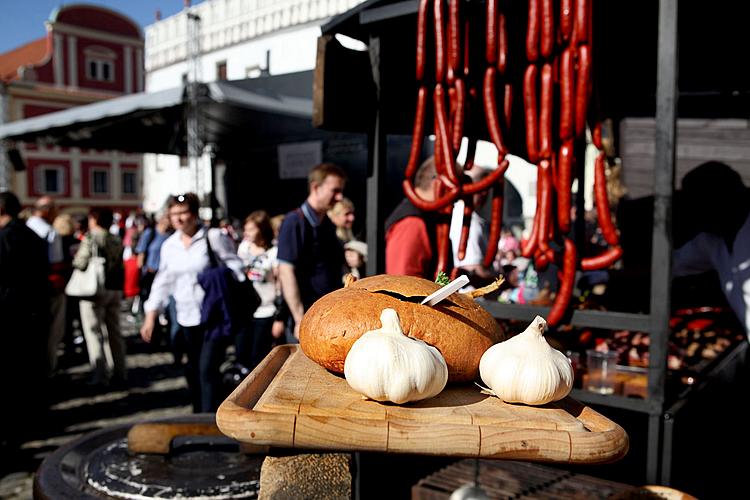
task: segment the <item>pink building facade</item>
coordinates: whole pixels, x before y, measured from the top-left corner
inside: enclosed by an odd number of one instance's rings
[[[46,23],[47,36],[0,55],[0,96],[5,111],[2,122],[15,121],[144,90],[144,43],[141,29],[130,19],[114,11],[98,6],[76,4],[55,9]],[[142,155],[117,152],[26,143],[16,145],[26,166],[26,170],[12,172],[10,182],[11,188],[26,206],[42,195],[52,195],[64,211],[85,213],[91,205],[105,205],[124,213],[140,207],[142,196]]]

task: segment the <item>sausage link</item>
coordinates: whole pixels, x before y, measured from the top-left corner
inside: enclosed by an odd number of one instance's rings
[[[490,268],[494,260],[498,249],[498,245],[500,238],[502,226],[504,195],[504,177],[500,177],[492,188],[492,198],[490,228],[486,251],[483,262],[484,268]]]
[[[534,216],[534,219],[532,223],[532,229],[528,239],[521,242],[521,255],[526,258],[531,258],[535,253],[537,246],[538,242],[539,222],[539,212],[537,211]]]
[[[538,236],[538,251],[545,252],[549,247],[548,243],[551,226],[550,215],[551,217],[551,206],[552,196],[551,181],[550,162],[546,158],[539,161],[538,169],[537,182],[540,187],[538,191],[539,195],[537,203],[537,210],[540,214],[540,218]]]
[[[537,60],[539,51],[540,21],[540,15],[539,0],[528,0],[528,7],[527,31],[526,40],[526,54],[529,62],[534,62]]]
[[[554,253],[552,249],[548,248],[544,251],[538,248],[534,256],[534,263],[536,270],[541,271],[546,270],[549,265],[554,259]]]
[[[559,126],[559,136],[561,141],[565,141],[569,139],[573,136],[573,129],[575,121],[574,108],[573,104],[574,100],[575,74],[573,56],[573,49],[566,47],[560,55],[560,103]]]
[[[602,135],[602,126],[600,121],[596,121],[594,125],[591,128],[592,142],[597,149],[603,150]]]
[[[508,49],[508,37],[506,23],[506,16],[501,10],[498,14],[498,31],[497,68],[500,75],[504,75],[507,67]]]
[[[530,163],[537,163],[539,158],[538,145],[537,114],[537,99],[536,84],[538,71],[536,65],[530,64],[527,68],[524,75],[524,105],[525,115],[526,135],[527,155]]]
[[[464,77],[468,77],[470,73],[470,31],[471,23],[468,14],[464,20],[463,43],[463,73]]]
[[[538,168],[537,173],[536,198],[537,203],[531,232],[527,241],[521,243],[521,253],[523,257],[530,258],[535,254],[540,237],[541,202],[542,198],[543,181],[541,179],[541,172]]]
[[[503,177],[509,165],[509,161],[503,157],[505,155],[499,155],[499,158],[503,158],[500,162],[496,169],[482,179],[473,183],[462,185],[462,192],[467,195],[474,194],[480,191],[484,191]]]
[[[559,154],[559,160],[557,164],[558,181],[557,202],[558,206],[557,215],[558,226],[562,232],[566,233],[570,230],[571,190],[572,170],[574,158],[573,155],[573,140],[569,139],[560,145]]]
[[[494,66],[488,66],[485,72],[484,83],[483,101],[488,130],[492,141],[501,155],[507,154],[507,149],[504,142],[499,121],[495,96],[495,76],[497,71]]]
[[[417,209],[424,211],[435,211],[445,207],[453,203],[457,197],[460,191],[458,188],[449,188],[444,194],[433,201],[429,201],[425,200],[418,195],[409,179],[405,179],[402,183],[402,185],[404,192],[407,197]]]
[[[461,51],[460,42],[461,38],[460,27],[460,8],[461,2],[453,0],[449,2],[448,9],[448,65],[449,83],[453,83],[453,79],[459,74]]]
[[[570,38],[573,27],[573,0],[560,0],[560,23],[559,21],[560,32],[562,40],[567,42]]]
[[[464,205],[462,221],[462,225],[459,242],[457,256],[457,260],[462,260],[465,258],[466,250],[470,228],[472,215],[474,210],[470,195],[464,198]]]
[[[540,53],[543,58],[549,58],[552,54],[555,39],[554,24],[554,9],[553,0],[538,0],[541,2],[540,7],[541,28],[540,45]]]
[[[581,137],[585,129],[588,103],[590,92],[591,63],[590,50],[587,44],[578,46],[578,68],[576,82],[575,97],[576,101],[575,118],[575,133],[577,137]]]
[[[463,137],[465,114],[466,90],[463,78],[459,77],[454,80],[455,96],[456,96],[454,118],[452,122],[452,146],[454,151],[458,151],[460,149],[461,141]]]
[[[539,129],[539,156],[543,159],[548,159],[551,157],[552,143],[552,124],[553,102],[553,87],[552,64],[546,63],[542,66],[541,75],[540,102]]]
[[[569,306],[573,291],[576,271],[576,249],[575,245],[571,239],[566,238],[564,245],[565,246],[563,259],[562,276],[557,294],[554,301],[547,318],[547,323],[551,326],[557,326],[563,318]]]
[[[444,92],[442,84],[436,84],[433,96],[435,121],[436,149],[436,161],[438,156],[438,150],[441,161],[436,163],[436,169],[438,174],[445,175],[449,181],[449,185],[455,186],[459,184],[455,169],[455,158],[453,153],[451,140],[448,130],[448,123],[445,105]]]
[[[417,102],[412,137],[412,141],[409,158],[405,172],[405,178],[409,179],[413,177],[416,172],[420,158],[423,140],[424,140],[424,118],[427,95],[427,87],[423,85],[418,89]]]
[[[447,268],[447,261],[448,249],[450,245],[448,240],[446,242],[448,235],[448,223],[441,221],[436,224],[436,230],[437,258],[435,279],[440,271],[444,272]]]
[[[594,167],[594,190],[598,221],[603,236],[609,245],[614,246],[619,244],[619,237],[616,229],[612,221],[607,191],[605,167],[606,159],[606,154],[602,151],[597,156]]]
[[[506,129],[510,129],[512,117],[513,93],[513,88],[511,83],[507,83],[504,85],[503,106],[503,111]]]
[[[584,271],[598,270],[608,268],[618,261],[622,256],[622,248],[616,245],[609,248],[601,254],[596,256],[583,258],[581,261],[581,269]]]
[[[497,39],[498,29],[497,25],[498,21],[497,17],[498,11],[498,0],[487,0],[486,5],[486,49],[485,54],[487,65],[494,65],[497,60]]]
[[[427,27],[427,12],[429,0],[420,0],[419,4],[417,22],[416,62],[416,78],[417,82],[421,82],[424,76],[425,60],[426,33]]]
[[[443,15],[443,4],[444,0],[434,0],[434,21],[435,43],[435,82],[442,82],[445,75],[445,66],[446,62],[445,49],[445,39]]]
[[[575,0],[574,25],[573,24],[574,35],[573,33],[576,44],[582,44],[588,42],[589,38],[589,9],[588,0]]]

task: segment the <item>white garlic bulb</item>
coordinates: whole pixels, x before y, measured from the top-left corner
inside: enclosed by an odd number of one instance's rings
[[[445,360],[437,349],[421,340],[409,337],[404,334],[397,314],[394,309],[386,308],[381,313],[381,328],[364,333],[352,346],[345,360],[344,369],[345,379],[354,390],[374,400],[381,401],[390,401],[398,404],[430,398],[440,393],[447,383],[448,371]]]
[[[543,335],[548,323],[540,316],[536,316],[529,326],[521,333],[510,339],[492,346],[481,357],[479,369],[481,378],[502,401],[524,403],[530,405],[541,405],[562,399],[570,393],[573,384],[574,374],[571,363],[565,355],[549,345]]]

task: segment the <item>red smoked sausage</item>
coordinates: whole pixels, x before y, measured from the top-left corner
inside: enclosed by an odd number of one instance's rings
[[[552,54],[555,39],[554,24],[554,9],[553,0],[540,0],[540,18],[541,22],[540,51],[541,56],[548,59]]]
[[[610,246],[615,246],[619,244],[619,236],[611,218],[609,202],[607,194],[606,175],[605,170],[606,156],[604,152],[600,152],[595,161],[594,170],[594,191],[597,213],[598,222],[604,238]]]
[[[527,68],[524,75],[524,101],[527,153],[529,162],[536,164],[539,158],[538,143],[537,116],[537,99],[536,84],[538,71],[536,65],[530,64]]]
[[[568,308],[571,299],[574,286],[576,270],[576,249],[575,245],[571,239],[566,238],[563,260],[562,275],[559,288],[554,301],[547,318],[547,323],[551,326],[555,326],[559,324]]]
[[[611,266],[622,257],[622,248],[619,246],[612,246],[601,254],[596,256],[583,258],[581,262],[581,269],[584,271],[588,271],[604,269]]]
[[[526,54],[529,62],[534,62],[537,60],[539,51],[540,23],[540,13],[539,0],[528,0],[528,7],[527,33],[526,40]]]

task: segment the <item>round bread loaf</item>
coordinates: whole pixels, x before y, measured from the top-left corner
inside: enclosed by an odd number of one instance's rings
[[[409,336],[420,339],[437,348],[445,359],[449,372],[449,382],[460,382],[471,381],[477,377],[480,358],[489,347],[503,339],[501,328],[495,319],[469,296],[459,293],[454,293],[433,307],[419,304],[423,299],[441,287],[435,283],[424,279],[406,276],[378,275],[352,282],[346,287],[327,294],[314,303],[305,314],[300,325],[300,346],[307,356],[327,369],[343,374],[345,359],[353,343],[365,332],[381,328],[380,315],[385,307],[397,310],[404,333]]]

